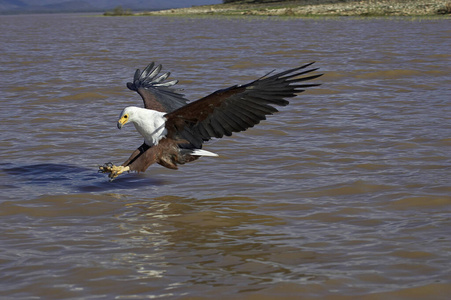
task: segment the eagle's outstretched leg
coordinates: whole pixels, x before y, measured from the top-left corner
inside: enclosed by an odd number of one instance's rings
[[[110,163],[106,163],[102,166],[99,166],[99,172],[102,173],[109,173],[108,176],[110,179],[110,181],[114,180],[115,178],[124,172],[129,171],[130,171],[130,167],[128,166],[117,166],[109,162]]]
[[[110,162],[106,163],[103,166],[99,166],[99,173],[109,173],[108,176],[110,179],[110,181],[114,180],[115,178],[124,172],[128,172],[132,170],[132,168],[130,165],[134,163],[138,158],[150,148],[147,144],[143,143],[140,147],[133,152],[127,161],[124,162],[121,166],[117,166]],[[133,171],[144,171],[147,167],[147,165],[144,169],[134,168]]]

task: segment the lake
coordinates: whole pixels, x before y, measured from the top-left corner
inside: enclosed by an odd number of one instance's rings
[[[451,290],[451,96],[451,29],[449,19],[377,18],[315,18],[307,19],[260,17],[104,17],[75,14],[0,16],[1,42],[0,68],[2,79],[0,105],[2,110],[0,160],[0,297],[18,299],[313,299],[446,299]],[[144,173],[122,175],[112,182],[96,170],[105,162],[122,163],[143,141],[132,125],[117,131],[116,122],[123,107],[143,104],[139,95],[125,88],[137,68],[143,69],[151,60],[164,65],[188,99],[195,100],[218,89],[255,80],[273,70],[281,71],[314,61],[324,75],[315,80],[323,85],[309,89],[253,129],[205,144],[204,149],[220,154],[218,158],[204,157],[175,171],[154,164]]]

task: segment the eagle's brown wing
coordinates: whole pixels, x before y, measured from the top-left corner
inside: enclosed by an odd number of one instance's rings
[[[188,100],[183,97],[185,96],[172,87],[179,82],[177,80],[165,81],[169,76],[170,72],[159,74],[162,68],[161,64],[156,66],[152,61],[141,73],[140,69],[137,69],[134,75],[133,82],[128,82],[127,87],[131,90],[136,91],[142,98],[144,103],[144,107],[150,109],[162,112],[171,112],[178,108],[179,108],[186,104]]]
[[[299,77],[312,72],[317,68],[307,69],[313,62],[299,67],[295,68],[270,76],[266,76],[245,85],[238,85],[225,89],[217,91],[205,97],[193,102],[165,115],[166,120],[167,137],[176,140],[187,142],[195,148],[201,148],[202,143],[214,137],[219,138],[230,135],[234,132],[243,131],[257,124],[262,120],[266,119],[266,116],[278,111],[274,106],[285,106],[290,103],[284,98],[294,97],[308,87],[318,86],[320,84],[308,84],[302,83],[317,78],[323,74],[318,74]]]

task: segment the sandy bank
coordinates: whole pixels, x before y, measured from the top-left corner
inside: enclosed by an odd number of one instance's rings
[[[367,0],[342,2],[337,0],[306,0],[302,1],[295,1],[261,4],[223,4],[202,6],[140,13],[135,15],[251,15],[274,16],[424,16],[449,15],[451,11],[451,0]]]

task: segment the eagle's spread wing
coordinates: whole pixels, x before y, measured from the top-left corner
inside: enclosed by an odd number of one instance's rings
[[[300,67],[292,69],[270,76],[266,76],[245,85],[238,85],[225,89],[217,91],[203,98],[182,107],[165,115],[167,119],[166,124],[169,138],[187,142],[196,148],[200,148],[203,142],[215,137],[220,138],[225,135],[229,136],[234,132],[240,132],[259,123],[266,116],[278,111],[273,105],[286,106],[289,102],[284,98],[290,98],[303,91],[308,87],[316,86],[320,84],[306,84],[302,82],[318,78],[321,74],[298,77],[316,70],[318,68],[303,70],[313,63],[309,63]]]
[[[156,110],[162,112],[171,112],[178,108],[179,108],[186,104],[188,100],[183,97],[185,96],[172,87],[179,82],[177,80],[165,81],[169,76],[170,72],[160,74],[162,67],[161,65],[156,65],[152,62],[141,72],[138,68],[134,75],[133,82],[128,82],[127,87],[131,90],[136,91],[142,97],[145,108]]]

